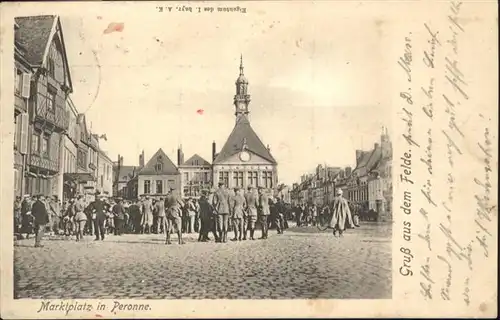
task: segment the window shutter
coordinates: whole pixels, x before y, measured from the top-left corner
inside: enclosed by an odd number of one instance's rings
[[[21,124],[21,128],[20,149],[20,153],[23,154],[27,154],[28,144],[28,123],[29,125],[28,113],[24,112],[25,113],[22,113],[20,118]]]
[[[23,73],[22,82],[22,97],[27,98],[31,97],[30,96],[30,92],[31,74],[29,73]]]

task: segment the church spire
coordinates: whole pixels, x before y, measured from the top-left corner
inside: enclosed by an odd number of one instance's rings
[[[244,69],[243,64],[242,53],[240,56],[240,76],[243,76],[244,74]]]

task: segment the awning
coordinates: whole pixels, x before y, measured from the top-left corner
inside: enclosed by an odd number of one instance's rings
[[[64,180],[70,180],[78,182],[83,182],[94,181],[94,177],[89,173],[64,173]]]

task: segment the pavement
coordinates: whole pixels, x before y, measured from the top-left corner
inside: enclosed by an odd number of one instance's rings
[[[74,299],[81,298],[104,299],[109,298],[136,299],[311,299],[315,298],[332,299],[388,299],[392,298],[391,247],[391,225],[366,222],[359,228],[348,230],[342,238],[334,238],[330,231],[321,232],[315,227],[300,227],[292,226],[281,235],[277,235],[275,230],[270,230],[268,240],[262,240],[221,243],[196,243],[197,234],[187,234],[184,246],[176,243],[176,235],[172,237],[173,245],[164,245],[164,235],[137,235],[109,236],[103,241],[93,241],[94,237],[88,236],[81,243],[59,237],[50,237],[43,242],[44,248],[34,248],[34,239],[16,241],[14,248],[14,297],[18,299]],[[260,231],[256,231],[256,237],[260,237]],[[228,238],[234,236],[230,231]]]

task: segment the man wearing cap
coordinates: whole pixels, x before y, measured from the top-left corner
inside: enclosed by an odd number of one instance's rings
[[[43,195],[39,195],[33,205],[31,209],[31,214],[34,218],[35,240],[35,247],[44,247],[41,243],[44,233],[46,224],[49,223],[49,214],[45,205],[45,198]]]
[[[159,201],[156,202],[155,207],[155,211],[157,216],[156,233],[158,234],[162,232],[164,232],[165,226],[165,202],[163,197],[159,197]]]
[[[234,237],[231,241],[242,241],[242,235],[244,228],[244,209],[246,206],[246,202],[245,198],[241,193],[239,186],[234,189],[234,195],[231,199],[230,207],[232,222],[233,220],[234,233]]]
[[[227,242],[228,221],[230,210],[229,195],[225,187],[224,183],[220,182],[219,184],[219,189],[215,192],[213,200],[213,206],[216,212],[217,216],[217,229],[219,238],[219,242]]]
[[[260,239],[267,239],[268,233],[268,218],[270,214],[269,201],[269,197],[267,194],[265,189],[261,187],[259,187],[259,208],[260,220],[262,227],[262,235]]]
[[[212,231],[217,240],[216,233],[213,227],[213,208],[210,202],[208,197],[209,193],[207,190],[203,190],[202,195],[198,201],[199,207],[200,228],[199,233],[198,242],[206,242],[209,240],[208,233]]]
[[[190,197],[187,202],[186,205],[187,220],[186,227],[186,232],[188,233],[192,233],[194,232],[194,228],[196,216],[196,207],[195,205],[192,197]]]
[[[152,230],[153,220],[153,205],[151,200],[149,196],[146,196],[145,199],[142,204],[142,223],[143,233],[150,233],[154,230]]]
[[[166,244],[171,244],[170,236],[171,232],[175,229],[177,233],[178,239],[178,244],[183,244],[182,235],[182,219],[181,221],[182,214],[181,209],[184,205],[182,201],[178,195],[174,193],[175,189],[170,187],[170,191],[166,198],[165,202],[166,214],[166,223],[165,227],[166,235]]]
[[[257,220],[258,214],[258,197],[255,193],[253,186],[248,186],[248,191],[245,195],[246,205],[246,221],[247,225],[246,227],[250,232],[250,239],[254,241],[254,237],[255,225]],[[243,240],[246,240],[246,231],[245,229]]]
[[[106,218],[107,218],[106,214],[109,209],[109,205],[103,201],[102,197],[99,192],[96,192],[95,200],[89,206],[89,210],[92,214],[92,218],[94,222],[95,239],[96,241],[100,240],[104,240],[105,236],[105,230],[104,226]],[[99,237],[100,234],[100,239]]]
[[[339,188],[336,192],[337,196],[334,199],[332,211],[333,211],[329,225],[329,228],[333,229],[333,234],[335,237],[338,230],[340,236],[342,236],[346,226],[346,222],[348,221],[348,217],[351,215],[349,207],[348,202],[343,196],[343,191]]]

